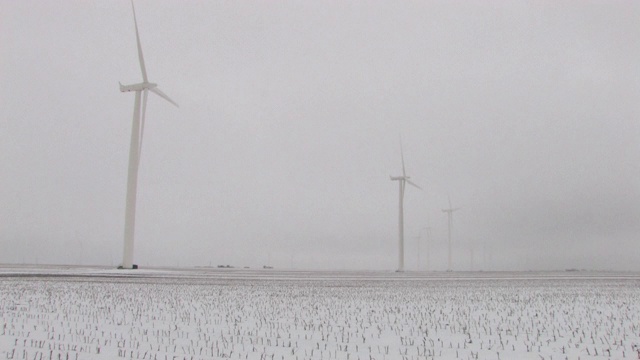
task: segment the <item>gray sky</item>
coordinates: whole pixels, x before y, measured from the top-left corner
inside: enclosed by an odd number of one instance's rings
[[[215,1],[139,1],[135,4],[148,78],[182,106],[178,110],[154,94],[150,94],[138,186],[135,263],[142,265],[220,265],[355,269],[394,269],[397,262],[398,186],[388,176],[401,174],[399,139],[402,135],[407,172],[425,191],[408,187],[405,196],[406,268],[417,268],[417,237],[421,235],[421,261],[427,262],[425,226],[431,226],[429,269],[446,269],[447,194],[460,210],[454,213],[454,268],[469,270],[474,247],[474,269],[499,270],[587,268],[640,270],[640,1]],[[122,254],[127,167],[134,94],[120,92],[117,85],[141,82],[130,2],[126,1],[0,1],[0,262],[119,264]]]

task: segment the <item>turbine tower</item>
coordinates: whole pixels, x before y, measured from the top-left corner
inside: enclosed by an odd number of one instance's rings
[[[133,12],[138,55],[143,81],[132,85],[120,85],[120,92],[135,92],[135,98],[129,158],[128,173],[125,220],[123,260],[121,267],[127,269],[131,269],[135,267],[133,263],[133,254],[135,223],[135,214],[137,183],[138,170],[144,129],[146,107],[148,92],[150,91],[158,95],[177,107],[179,105],[171,99],[157,87],[157,84],[148,81],[138,29],[133,0],[131,1]]]
[[[411,181],[410,182],[410,177],[406,175],[404,160],[403,156],[402,143],[400,145],[401,150],[402,172],[402,176],[390,176],[391,181],[398,181],[399,185],[399,245],[398,272],[404,272],[404,234],[403,211],[403,200],[405,187],[405,183],[408,183],[413,186],[417,188],[422,190],[422,188]]]
[[[448,215],[448,266],[447,271],[452,271],[452,240],[451,240],[453,220],[453,212],[458,210],[461,208],[454,208],[452,207],[450,198],[448,195],[449,208],[447,209],[442,209],[442,211]]]

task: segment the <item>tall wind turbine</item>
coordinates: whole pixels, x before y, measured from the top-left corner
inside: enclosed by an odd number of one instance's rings
[[[404,234],[403,211],[403,200],[405,187],[405,183],[408,183],[413,186],[417,188],[422,190],[422,188],[411,181],[410,182],[410,177],[406,175],[404,160],[403,156],[402,143],[400,144],[401,149],[402,171],[402,176],[390,176],[391,181],[399,181],[399,245],[398,272],[404,271]]]
[[[158,95],[177,107],[179,105],[171,99],[157,87],[157,83],[152,83],[148,81],[138,29],[133,0],[131,0],[132,5],[138,54],[143,81],[132,85],[120,85],[120,92],[135,92],[135,99],[130,147],[128,172],[124,237],[124,247],[122,268],[129,269],[134,268],[133,261],[133,253],[135,222],[135,213],[138,170],[144,129],[145,116],[148,92],[150,91]]]
[[[461,208],[454,208],[452,207],[450,198],[448,195],[449,208],[447,209],[442,209],[442,211],[448,215],[448,266],[447,271],[452,271],[452,240],[451,240],[453,220],[453,212],[458,210]]]

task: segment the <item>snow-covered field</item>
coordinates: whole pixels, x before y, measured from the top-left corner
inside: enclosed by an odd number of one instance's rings
[[[457,273],[303,272],[199,269],[189,270],[168,269],[125,271],[96,268],[51,268],[0,267],[0,359],[106,359],[123,358],[146,359],[368,359],[640,359],[640,273]]]

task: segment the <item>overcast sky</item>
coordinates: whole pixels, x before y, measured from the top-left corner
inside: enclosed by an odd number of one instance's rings
[[[164,1],[138,0],[135,5],[149,80],[180,104],[180,109],[150,93],[139,177],[134,262],[143,266],[236,265],[329,269],[394,269],[397,265],[398,219],[398,185],[388,177],[401,175],[400,140],[402,136],[407,173],[424,191],[407,186],[405,197],[406,268],[429,270],[446,270],[447,195],[455,206],[453,236],[455,270],[595,269],[640,270],[640,1]],[[122,259],[126,184],[134,93],[120,93],[118,84],[140,83],[132,10],[129,1],[0,1],[0,263],[119,264]]]

